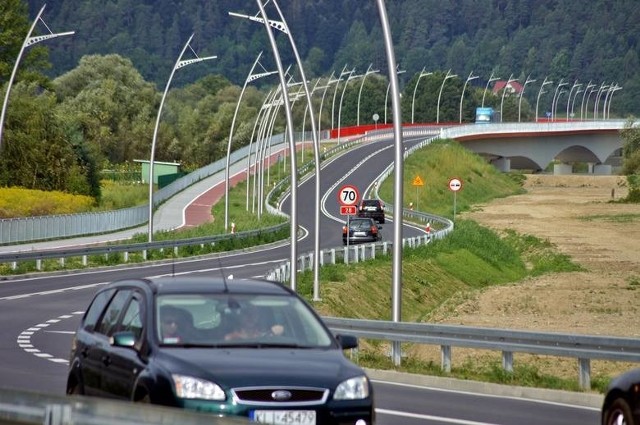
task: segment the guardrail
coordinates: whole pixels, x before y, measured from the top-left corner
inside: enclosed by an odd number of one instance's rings
[[[523,331],[504,329],[421,323],[394,322],[324,317],[325,323],[335,332],[352,334],[360,338],[397,342],[439,345],[441,352],[441,368],[449,373],[452,363],[452,347],[463,347],[501,351],[503,368],[509,372],[513,371],[513,353],[524,353],[576,358],[578,362],[578,378],[581,388],[590,389],[590,363],[592,359],[632,362],[640,362],[640,339],[632,338]]]
[[[120,401],[114,401],[98,398],[75,396],[61,396],[41,394],[11,389],[0,389],[0,423],[4,424],[41,425],[111,425],[115,424],[124,425],[158,424],[203,425],[220,425],[249,424],[249,420],[233,417],[222,417],[188,410]]]

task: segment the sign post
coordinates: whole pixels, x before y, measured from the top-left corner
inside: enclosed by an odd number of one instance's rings
[[[347,215],[346,234],[346,244],[345,263],[349,264],[349,245],[350,223],[350,216],[357,214],[357,206],[360,196],[357,187],[350,185],[344,185],[339,190],[337,195],[340,206],[340,213],[343,215]]]
[[[412,183],[413,186],[416,187],[416,200],[415,205],[416,211],[418,208],[418,191],[420,187],[424,186],[424,182],[423,181],[419,175],[418,176],[417,174]]]
[[[460,179],[456,178],[451,178],[449,181],[448,185],[449,189],[453,192],[454,196],[453,209],[453,219],[455,222],[456,208],[456,195],[458,191],[462,189],[462,182]]]

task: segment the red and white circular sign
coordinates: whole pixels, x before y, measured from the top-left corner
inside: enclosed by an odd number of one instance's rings
[[[357,187],[350,185],[345,185],[340,188],[337,195],[340,205],[347,206],[357,205],[360,196]]]
[[[456,192],[462,189],[462,182],[460,179],[456,178],[451,178],[448,185],[450,190]]]

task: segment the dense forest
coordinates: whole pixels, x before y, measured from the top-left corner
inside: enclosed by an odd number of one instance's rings
[[[225,155],[233,113],[248,72],[259,54],[261,71],[276,70],[264,25],[229,15],[229,11],[258,17],[257,3],[226,0],[62,0],[46,5],[40,21],[35,22],[34,35],[74,31],[74,35],[57,38],[28,47],[13,83],[0,148],[0,186],[18,186],[89,194],[99,199],[99,174],[102,169],[129,165],[133,159],[147,158],[162,93],[180,52],[193,34],[184,58],[218,56],[214,59],[176,71],[163,111],[155,160],[179,161],[188,169],[198,168]],[[611,117],[629,117],[640,112],[639,10],[636,0],[592,0],[588,4],[555,0],[390,0],[386,1],[401,85],[403,122],[434,122],[470,122],[486,94],[486,105],[503,109],[503,121],[534,120],[539,100],[541,111],[548,111],[556,94],[569,111],[569,102],[589,93],[592,109],[598,88],[619,87],[609,104]],[[371,124],[375,113],[385,122],[390,111],[385,102],[388,88],[387,67],[376,1],[280,0],[279,4],[304,64],[305,76],[320,88],[344,71],[344,98],[341,122],[335,122],[336,99],[342,100],[336,83],[313,98],[322,130],[338,125]],[[34,0],[3,0],[0,5],[0,82],[4,96],[15,61],[30,26],[44,4]],[[276,77],[259,79],[246,88],[233,137],[235,147],[248,144],[252,136],[253,124],[268,92],[277,85]],[[501,97],[485,90],[489,82],[516,80],[525,88],[524,96]],[[283,64],[295,65],[294,55],[285,35],[276,37]],[[302,129],[306,110],[300,101],[294,108],[294,122]],[[273,2],[265,2],[269,19],[280,20]],[[299,74],[293,65],[290,78],[299,82]],[[283,130],[284,120],[280,117],[275,129]]]

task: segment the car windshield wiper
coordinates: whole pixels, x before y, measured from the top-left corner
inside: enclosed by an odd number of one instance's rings
[[[315,346],[298,344],[287,342],[278,343],[276,342],[257,342],[247,342],[241,343],[237,342],[220,344],[215,347],[222,348],[288,348],[309,349],[316,348]]]

